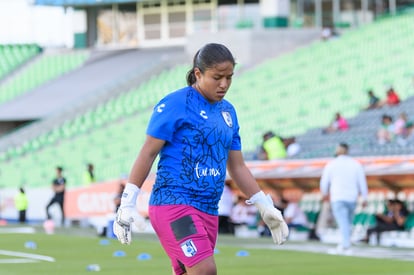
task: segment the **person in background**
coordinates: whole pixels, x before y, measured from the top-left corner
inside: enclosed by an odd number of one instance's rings
[[[391,116],[389,115],[383,114],[381,120],[381,124],[378,130],[377,131],[377,140],[379,145],[383,145],[385,144],[393,141],[395,135],[393,120]]]
[[[235,201],[235,197],[231,188],[229,182],[226,182],[224,186],[223,192],[218,205],[219,223],[219,233],[222,234],[234,234],[234,228],[232,223],[231,222],[231,215],[232,211]]]
[[[224,98],[231,84],[236,63],[232,54],[223,44],[209,43],[198,50],[193,59],[193,65],[187,75],[187,86],[166,95],[155,107],[147,129],[145,141],[133,165],[121,199],[121,203],[114,224],[114,233],[122,244],[131,244],[131,223],[134,222],[140,228],[144,225],[143,217],[139,217],[136,210],[136,202],[140,189],[148,175],[155,160],[159,156],[155,182],[152,189],[149,204],[149,215],[150,221],[166,253],[170,259],[174,274],[203,275],[217,275],[217,270],[214,254],[218,232],[218,203],[222,194],[226,178],[226,171],[241,191],[248,199],[246,203],[256,206],[272,231],[273,241],[277,244],[282,244],[288,236],[288,228],[281,214],[261,189],[245,163],[241,149],[241,140],[236,112],[231,103]]]
[[[319,237],[316,235],[315,228],[311,226],[305,213],[300,207],[299,203],[293,200],[289,200],[285,198],[282,198],[278,207],[282,212],[285,220],[287,224],[290,229],[294,228],[298,230],[309,231],[308,238],[310,240],[319,240]]]
[[[336,157],[325,165],[320,181],[320,190],[323,196],[323,201],[330,201],[332,212],[341,234],[341,240],[336,249],[329,251],[331,253],[348,255],[352,254],[351,245],[352,224],[355,210],[358,198],[361,196],[364,208],[366,205],[368,190],[364,169],[360,163],[348,155],[349,149],[347,143],[340,143],[336,149]]]
[[[89,185],[95,182],[96,182],[94,169],[94,165],[92,163],[88,163],[86,169],[84,173],[83,178],[84,185]]]
[[[118,210],[120,205],[121,205],[121,201],[123,192],[124,191],[126,182],[122,180],[121,180],[119,184],[119,186],[116,194],[114,198],[115,212],[116,214]]]
[[[238,226],[245,225],[250,227],[254,227],[256,226],[258,221],[257,218],[258,211],[256,207],[253,205],[246,204],[246,198],[242,196],[238,196],[236,204],[233,208],[232,211],[231,216],[231,220],[232,224],[236,227]]]
[[[306,215],[299,206],[300,205],[296,202],[287,200],[286,198],[282,198],[281,201],[280,206],[283,210],[283,215],[286,222],[289,228],[308,229],[308,221]]]
[[[27,219],[26,218],[26,214],[28,207],[28,200],[27,196],[23,187],[20,187],[19,190],[14,199],[16,209],[18,210],[18,215],[19,219],[18,219],[20,223],[26,223]]]
[[[407,134],[407,125],[409,121],[408,122],[408,117],[406,112],[402,112],[398,117],[393,124],[393,126],[394,134],[398,137],[402,138],[406,138]]]
[[[338,112],[337,112],[334,119],[331,123],[327,128],[323,129],[322,133],[327,134],[339,131],[346,131],[350,128],[349,127],[347,120]]]
[[[292,136],[294,137],[291,137],[284,139],[284,141],[286,149],[287,157],[291,157],[295,156],[299,154],[301,150],[301,148],[300,144],[296,141],[296,137]]]
[[[333,35],[333,29],[334,28],[330,27],[327,26],[323,28],[321,34],[321,39],[324,41],[326,41],[330,39]]]
[[[387,90],[386,94],[386,98],[382,101],[379,104],[380,107],[387,106],[391,107],[394,106],[398,105],[400,103],[400,99],[399,96],[392,86]]]
[[[267,160],[281,159],[286,158],[287,154],[285,145],[280,137],[276,135],[271,131],[267,132],[263,135],[263,142],[262,146],[264,155],[264,159]]]
[[[403,231],[405,228],[405,222],[409,213],[403,202],[399,200],[388,200],[387,203],[386,213],[377,214],[375,215],[376,221],[376,225],[373,227],[368,229],[367,232],[366,237],[361,240],[364,242],[369,244],[370,236],[375,232],[377,240],[377,244],[380,244],[381,234],[382,232],[391,231]]]
[[[63,175],[63,168],[59,166],[57,167],[56,168],[56,175],[55,179],[53,179],[52,183],[52,187],[54,194],[54,195],[46,207],[47,220],[51,220],[51,218],[52,218],[50,214],[49,209],[53,204],[57,203],[59,206],[61,210],[61,225],[63,226],[65,221],[64,202],[66,183],[67,183],[66,179]]]
[[[365,110],[369,110],[378,108],[380,107],[379,105],[380,101],[379,97],[378,97],[374,94],[373,90],[369,90],[368,93],[369,102],[368,105]]]

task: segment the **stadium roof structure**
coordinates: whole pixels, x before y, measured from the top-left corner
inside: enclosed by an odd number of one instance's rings
[[[140,0],[35,0],[35,5],[57,6],[88,6],[99,5],[103,5],[108,4],[106,5],[121,3],[133,3],[140,2]]]

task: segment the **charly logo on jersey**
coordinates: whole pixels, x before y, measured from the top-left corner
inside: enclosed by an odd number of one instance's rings
[[[206,111],[202,110],[200,112],[200,116],[205,119],[208,119],[208,117],[206,113]]]
[[[158,105],[156,109],[157,112],[160,113],[162,112],[166,105],[163,103],[159,105]]]
[[[224,120],[229,127],[232,127],[233,125],[232,118],[229,112],[222,112],[222,117],[223,115]]]
[[[197,249],[195,245],[191,239],[190,239],[181,244],[181,248],[184,253],[185,256],[188,257],[192,257],[197,254]]]

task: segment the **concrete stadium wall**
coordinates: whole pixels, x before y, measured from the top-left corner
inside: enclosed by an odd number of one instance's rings
[[[222,31],[218,33],[195,33],[187,38],[186,47],[186,51],[188,55],[193,56],[197,50],[207,43],[221,43],[227,46],[233,53],[236,58],[236,62],[244,66],[250,66],[261,62],[269,58],[276,57],[284,53],[292,51],[297,48],[311,43],[320,39],[320,29],[295,29],[287,28],[285,29],[275,29],[253,30],[248,29],[242,30],[234,30]]]

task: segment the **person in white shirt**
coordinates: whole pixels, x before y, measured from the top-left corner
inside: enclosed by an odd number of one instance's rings
[[[359,195],[363,200],[363,205],[365,208],[367,199],[368,189],[364,169],[360,163],[348,155],[349,148],[346,143],[342,143],[337,146],[336,153],[336,158],[327,163],[323,170],[320,182],[320,190],[325,201],[330,201],[333,215],[340,231],[342,238],[341,242],[335,250],[336,253],[347,254],[351,253],[351,243],[352,223],[357,202]]]
[[[288,227],[293,228],[308,228],[308,221],[306,215],[303,211],[299,206],[300,205],[296,202],[290,201],[284,198],[281,201],[281,206],[283,209],[283,215]]]
[[[231,215],[231,220],[235,227],[236,226],[243,225],[252,226],[256,226],[257,224],[257,216],[258,210],[254,205],[250,205],[245,202],[246,198],[239,196],[238,199],[237,204],[233,207]]]

